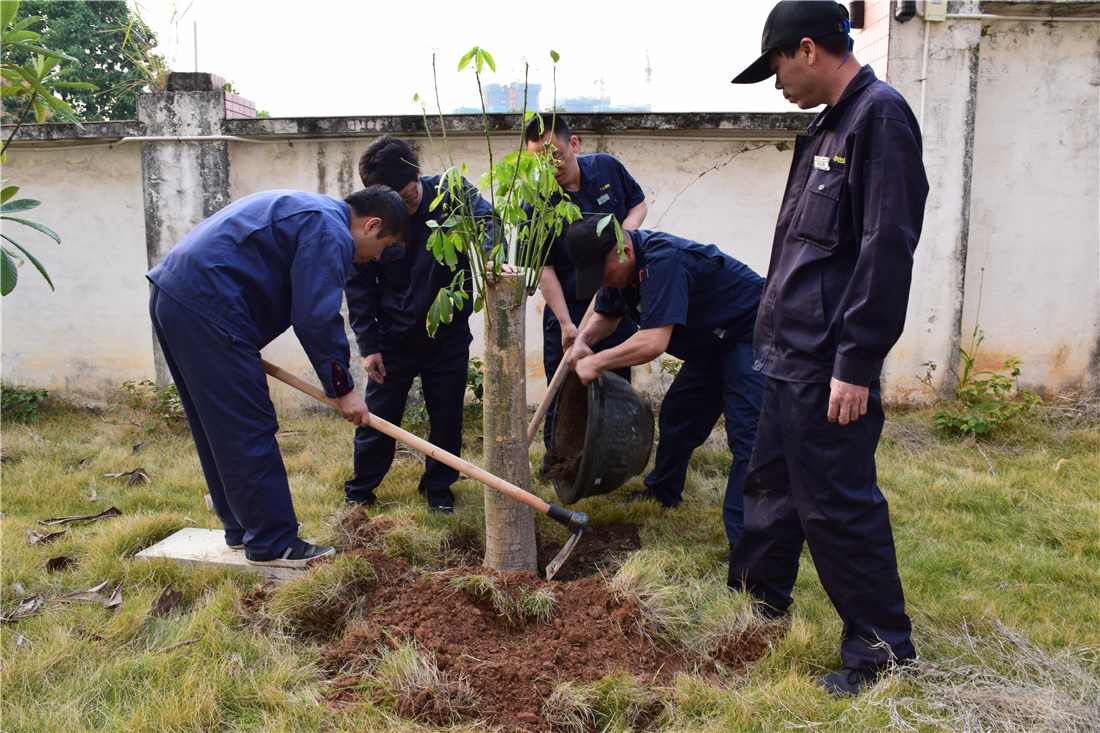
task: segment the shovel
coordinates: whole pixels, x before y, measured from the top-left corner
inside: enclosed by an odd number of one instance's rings
[[[571,532],[571,537],[546,568],[547,580],[551,580],[570,555],[588,522],[588,515],[573,511],[546,502],[540,498],[426,441],[379,417],[371,414],[369,426],[395,439],[400,440],[414,449],[457,470],[499,492],[542,513],[566,527]],[[269,375],[338,410],[338,401],[327,397],[321,389],[274,364],[263,360],[264,371]]]

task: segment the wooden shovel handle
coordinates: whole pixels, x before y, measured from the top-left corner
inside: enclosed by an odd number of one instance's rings
[[[550,511],[553,506],[531,493],[500,478],[469,462],[462,459],[371,413],[369,426],[408,445],[414,449],[455,469],[501,493],[506,495],[542,513],[547,514],[556,519]],[[263,370],[272,377],[313,397],[322,402],[338,409],[339,405],[337,400],[327,397],[321,389],[276,365],[263,359]]]
[[[555,373],[528,427],[527,434],[528,445],[530,445],[552,401],[568,373],[568,351],[563,356]],[[594,295],[578,327],[578,335],[583,330],[593,313],[597,295]]]

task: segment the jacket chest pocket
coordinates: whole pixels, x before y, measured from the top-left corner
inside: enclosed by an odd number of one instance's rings
[[[822,170],[814,168],[810,172],[794,227],[795,236],[800,240],[809,242],[823,249],[832,251],[838,244],[840,211],[845,179],[842,170]]]

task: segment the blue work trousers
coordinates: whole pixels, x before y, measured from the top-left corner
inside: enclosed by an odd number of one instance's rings
[[[227,545],[243,545],[248,559],[269,560],[279,557],[299,533],[286,472],[275,436],[279,427],[258,347],[218,328],[153,285],[150,297],[150,316],[190,427],[214,509],[224,525]]]
[[[910,618],[906,615],[887,503],[877,483],[874,457],[884,420],[877,383],[870,390],[867,413],[846,426],[828,422],[829,383],[797,383],[768,378],[757,439],[744,485],[745,527],[730,559],[728,583],[732,589],[745,589],[779,613],[789,608],[804,540],[808,547],[822,584],[843,622],[841,656],[844,667],[865,670],[881,669],[893,658],[906,659],[914,656]]]
[[[727,442],[732,458],[723,501],[722,517],[730,548],[736,543],[743,524],[742,486],[753,448],[765,379],[753,369],[752,331],[710,359],[685,360],[663,400],[659,416],[659,437],[654,468],[644,481],[658,502],[666,506],[677,506],[681,501],[689,463],[694,450],[705,442],[720,416],[724,415]]]
[[[414,378],[419,375],[430,426],[428,442],[457,456],[461,453],[464,397],[466,391],[471,333],[467,328],[456,332],[427,349],[408,350],[383,342],[380,346],[386,376],[382,385],[368,379],[365,399],[371,413],[395,424],[400,424]],[[370,504],[375,500],[374,489],[381,484],[393,463],[396,440],[371,428],[358,427],[355,434],[354,476],[345,483],[346,501],[356,503]],[[424,473],[418,486],[432,507],[454,507],[454,498],[450,488],[459,476],[458,471],[432,458],[426,458]]]

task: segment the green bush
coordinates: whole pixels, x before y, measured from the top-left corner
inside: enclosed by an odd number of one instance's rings
[[[38,416],[39,401],[49,396],[46,389],[28,389],[21,385],[13,386],[6,384],[0,384],[0,412],[5,420],[11,420],[22,422],[33,420]]]
[[[126,394],[124,404],[111,407],[108,411],[118,413],[118,417],[106,420],[107,424],[119,424],[127,422],[148,432],[153,430],[158,424],[170,427],[188,425],[175,383],[160,388],[151,380],[146,379],[136,382],[132,380],[124,382],[122,387]]]

